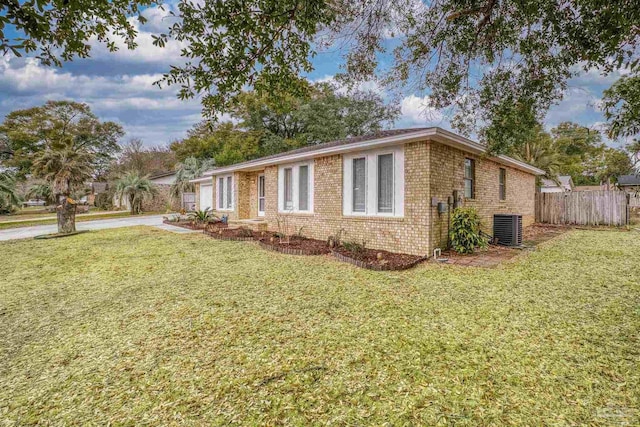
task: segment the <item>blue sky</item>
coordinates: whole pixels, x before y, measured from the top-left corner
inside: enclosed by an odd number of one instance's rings
[[[0,57],[0,119],[13,110],[40,105],[47,100],[67,99],[87,103],[101,119],[116,121],[123,126],[127,134],[124,139],[141,138],[146,145],[163,145],[183,137],[191,126],[201,120],[200,100],[179,101],[176,97],[174,88],[161,89],[152,85],[170,65],[180,63],[180,44],[171,41],[164,49],[153,46],[151,36],[167,27],[166,11],[150,8],[143,12],[149,20],[144,26],[139,26],[138,47],[134,52],[123,48],[115,53],[108,52],[105,47],[96,43],[90,59],[78,60],[65,64],[62,68],[41,66],[34,58],[20,58]],[[618,78],[618,73],[604,78],[596,69],[571,79],[563,101],[548,113],[545,124],[549,128],[563,121],[574,121],[591,128],[597,128],[605,121],[597,106],[603,91]],[[400,102],[402,114],[394,127],[441,126],[449,129],[448,114],[425,108],[425,94],[406,92]],[[338,72],[342,54],[336,50],[319,54],[313,61],[315,70],[307,77],[311,80],[328,80]],[[386,96],[386,92],[375,83],[363,85]]]

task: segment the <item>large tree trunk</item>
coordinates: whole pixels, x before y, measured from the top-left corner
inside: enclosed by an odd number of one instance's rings
[[[76,206],[76,202],[70,198],[66,196],[62,198],[60,203],[57,207],[57,215],[58,233],[65,234],[72,233],[76,231],[75,224]]]

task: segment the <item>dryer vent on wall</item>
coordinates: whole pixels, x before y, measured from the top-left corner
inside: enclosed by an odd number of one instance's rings
[[[520,246],[522,243],[522,215],[510,214],[494,214],[493,233],[494,238],[498,240],[498,244],[506,246]]]

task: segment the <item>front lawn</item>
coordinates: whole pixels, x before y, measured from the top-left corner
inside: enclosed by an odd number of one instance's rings
[[[54,424],[59,425],[312,425],[636,425],[640,420],[640,234],[636,232],[572,231],[513,263],[493,270],[428,264],[405,272],[384,273],[362,270],[325,256],[305,258],[268,252],[251,243],[218,241],[199,234],[178,235],[150,228],[129,228],[88,233],[61,240],[0,242],[0,425]]]

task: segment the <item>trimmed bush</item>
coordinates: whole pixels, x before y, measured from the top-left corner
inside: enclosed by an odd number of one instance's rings
[[[487,246],[487,241],[480,233],[480,219],[477,211],[473,208],[465,208],[461,207],[454,210],[452,215],[450,231],[450,235],[451,247],[456,253],[467,254],[473,253],[477,247],[483,248]]]

